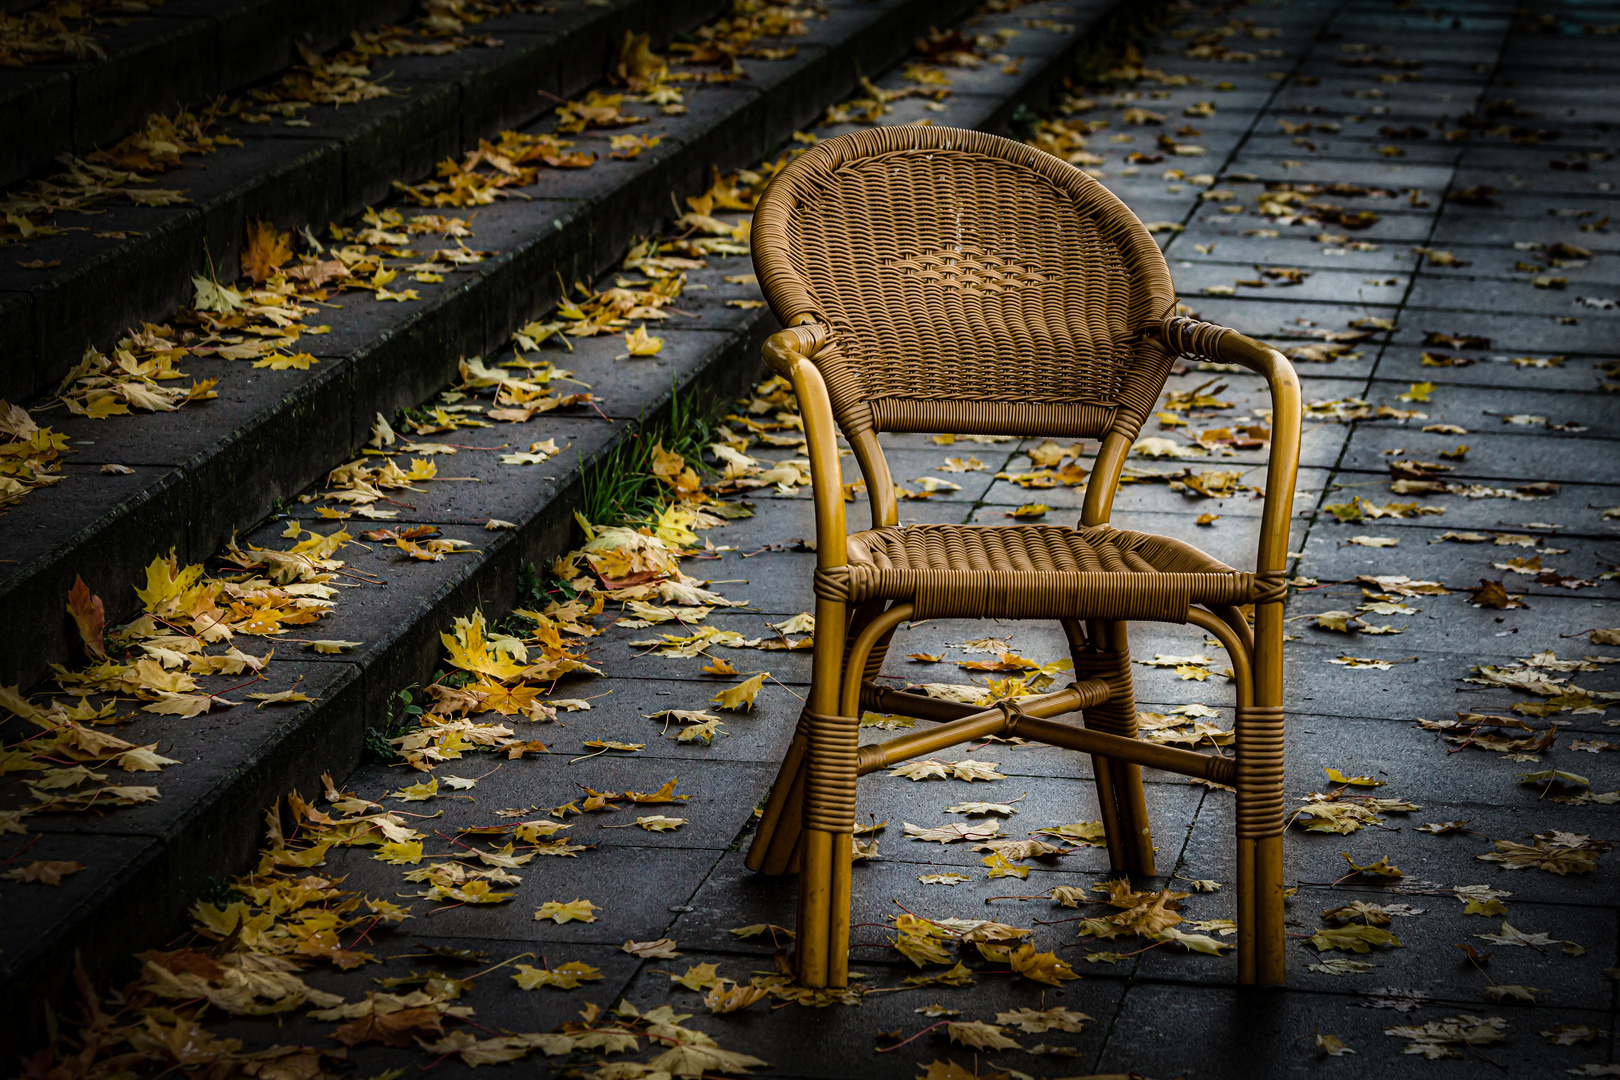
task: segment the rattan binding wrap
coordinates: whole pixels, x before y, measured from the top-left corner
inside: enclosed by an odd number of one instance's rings
[[[1075,653],[1073,657],[1076,679],[1100,679],[1108,684],[1110,691],[1109,699],[1082,710],[1086,727],[1124,737],[1134,737],[1139,733],[1128,652],[1115,650],[1089,650]]]
[[[804,826],[832,832],[850,832],[854,828],[858,758],[859,723],[856,718],[820,714],[806,709],[803,714],[810,738],[820,752],[807,759],[804,810]]]
[[[1219,356],[1219,342],[1223,338],[1236,332],[1228,328],[1180,316],[1165,319],[1162,332],[1165,344],[1172,354],[1198,360],[1213,361]]]
[[[1161,391],[1172,357],[1153,331],[1174,305],[1173,287],[1162,255],[1142,224],[1111,192],[1072,166],[1029,146],[981,133],[947,128],[895,127],[857,132],[818,144],[781,170],[762,199],[753,222],[753,249],[761,286],[784,325],[810,320],[827,326],[828,338],[815,355],[841,427],[849,434],[877,430],[1097,437],[1114,430],[1133,438]]]
[[[1239,792],[1237,829],[1239,839],[1258,839],[1281,835],[1283,827],[1284,710],[1279,706],[1241,706],[1236,711],[1236,728],[1242,748],[1237,760],[1236,783]]]

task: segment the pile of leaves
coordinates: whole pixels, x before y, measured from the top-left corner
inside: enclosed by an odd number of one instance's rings
[[[7,193],[0,203],[0,246],[59,235],[69,229],[56,223],[57,214],[90,213],[109,201],[121,200],[137,206],[166,206],[187,203],[184,190],[149,187],[154,178],[192,157],[213,154],[222,147],[243,145],[238,139],[213,131],[226,107],[218,105],[204,110],[149,115],[141,128],[113,145],[81,157],[65,154],[58,158],[64,170]],[[121,232],[96,232],[97,237],[124,238]],[[0,15],[0,24],[9,19],[30,17]]]
[[[135,591],[143,606],[140,616],[116,629],[106,625],[104,602],[78,580],[67,598],[88,662],[80,668],[56,667],[55,684],[78,701],[32,700],[14,688],[0,688],[0,704],[36,731],[8,745],[3,771],[23,775],[33,800],[0,816],[4,831],[24,832],[26,818],[34,813],[87,811],[148,802],[160,796],[157,787],[114,782],[106,771],[115,765],[126,773],[155,772],[178,763],[156,752],[158,744],[136,745],[115,736],[106,728],[135,718],[121,709],[125,703],[140,703],[139,713],[188,718],[235,707],[241,703],[201,689],[198,678],[235,675],[246,685],[262,680],[275,650],[257,655],[244,649],[245,639],[285,637],[291,627],[309,627],[331,613],[338,592],[333,583],[345,564],[334,556],[352,538],[341,529],[327,536],[312,532],[286,550],[226,547],[226,571],[211,574],[200,564],[182,566],[172,555],[154,559]],[[246,695],[264,705],[311,701],[297,690]],[[300,638],[320,651],[339,652],[358,643]],[[293,540],[304,533],[295,523],[283,535]]]
[[[11,505],[33,490],[59,482],[62,478],[58,463],[61,455],[71,452],[67,438],[47,427],[40,428],[24,409],[0,399],[0,507]]]
[[[164,385],[187,377],[175,366],[191,355],[250,361],[255,368],[306,370],[319,360],[297,347],[302,336],[327,333],[330,327],[306,323],[330,298],[344,292],[368,292],[378,301],[410,302],[419,298],[416,289],[390,289],[402,268],[421,282],[441,282],[444,274],[480,261],[489,253],[473,251],[460,241],[471,234],[461,219],[419,214],[407,221],[398,210],[366,211],[362,228],[330,227],[331,249],[306,230],[300,238],[305,252],[295,255],[295,238],[266,221],[251,221],[240,261],[243,276],[230,286],[196,275],[193,304],[175,315],[172,325],[147,323],[120,339],[108,355],[91,348],[64,377],[56,395],[76,414],[98,420],[139,410],[159,413],[217,397],[217,378],[202,379],[185,388]],[[409,246],[417,237],[454,237],[458,245],[421,254]]]
[[[1033,931],[990,920],[958,919],[929,919],[906,912],[893,917],[894,937],[889,941],[893,948],[919,968],[932,965],[949,966],[947,971],[908,977],[903,982],[908,986],[940,986],[963,987],[974,985],[976,974],[1002,973],[995,969],[973,971],[958,956],[958,951],[970,946],[975,954],[994,965],[1006,965],[1006,972],[1054,987],[1079,978],[1067,963],[1051,952],[1039,953],[1028,939]]]
[[[1172,943],[1196,953],[1219,956],[1233,945],[1201,933],[1192,933],[1180,927],[1186,921],[1180,911],[1181,902],[1192,894],[1169,888],[1137,891],[1125,880],[1113,880],[1092,886],[1092,891],[1106,894],[1106,901],[1090,900],[1083,888],[1076,886],[1057,886],[1050,891],[1051,898],[1062,907],[1101,903],[1116,909],[1114,913],[1079,920],[1077,928],[1081,940],[1088,943],[1110,941],[1123,937],[1139,937],[1151,943],[1143,948],[1124,953],[1110,950],[1090,950],[1084,956],[1088,962],[1115,963],[1146,949]],[[1215,919],[1189,924],[1193,930],[1210,931],[1223,935],[1234,935],[1237,926],[1229,920]]]
[[[27,1060],[41,1076],[55,1067],[136,1061],[169,1068],[206,1069],[217,1078],[286,1075],[335,1080],[352,1047],[417,1047],[434,1058],[455,1054],[468,1066],[516,1061],[537,1052],[551,1058],[580,1052],[639,1053],[643,1037],[658,1054],[646,1066],[667,1075],[696,1076],[714,1069],[736,1075],[767,1063],[748,1055],[724,1050],[702,1030],[680,1026],[692,1016],[665,1005],[642,1011],[624,1001],[609,1015],[587,1003],[580,1016],[548,1032],[492,1034],[465,1000],[478,981],[511,961],[459,978],[437,972],[379,981],[381,989],[366,989],[354,1000],[309,986],[302,974],[314,965],[347,973],[379,960],[361,945],[414,917],[407,907],[346,889],[320,869],[333,848],[374,847],[383,862],[420,863],[423,834],[404,815],[337,788],[324,776],[326,806],[320,809],[293,794],[266,812],[267,840],[254,871],[231,880],[221,900],[200,902],[192,908],[192,939],[179,949],[144,952],[139,977],[109,1001],[97,994],[88,978],[79,971],[80,1013],[77,1024],[62,1024],[54,1040]],[[461,903],[490,902],[491,884],[518,881],[505,867],[522,865],[538,854],[571,854],[584,848],[543,839],[564,826],[532,821],[511,827],[526,850],[515,852],[512,840],[494,854],[465,846],[456,861],[436,862],[406,878],[430,883],[426,897]],[[248,1052],[240,1039],[216,1036],[209,1027],[235,1017],[296,1012],[334,1026],[328,1037],[341,1047],[284,1045]],[[546,985],[571,989],[602,974],[578,961],[540,968],[520,963],[510,977],[524,990]],[[708,1003],[715,1013],[732,1011],[765,995],[710,977]],[[594,920],[593,905],[549,903],[535,917]],[[476,962],[483,955],[433,948],[445,962]]]
[[[146,13],[150,8],[161,4],[162,0],[49,0],[44,4],[34,9],[0,13],[0,67],[19,67],[40,63],[81,61],[106,58],[107,52],[92,32],[93,27],[109,22],[122,22],[121,16]]]

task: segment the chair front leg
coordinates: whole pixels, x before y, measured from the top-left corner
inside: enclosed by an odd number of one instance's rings
[[[1286,981],[1282,840],[1284,829],[1284,716],[1282,692],[1283,604],[1275,602],[1256,605],[1253,705],[1237,710],[1239,890],[1249,894],[1240,901],[1240,938],[1248,916],[1249,942],[1240,941],[1240,982],[1279,986]]]
[[[858,718],[838,715],[840,690],[845,674],[846,607],[840,602],[818,598],[810,700],[805,713],[806,735],[802,819],[803,827],[796,959],[799,981],[812,987],[847,985],[851,863],[857,770]],[[865,657],[850,657],[849,671],[858,672]]]

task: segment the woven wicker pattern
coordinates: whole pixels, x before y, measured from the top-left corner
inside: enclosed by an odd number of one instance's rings
[[[1140,222],[1109,191],[1071,166],[1024,145],[975,132],[899,126],[858,132],[821,143],[782,170],[762,200],[754,221],[755,260],[762,287],[785,325],[806,317],[829,327],[829,341],[816,357],[845,430],[917,430],[1097,436],[1123,418],[1133,434],[1163,384],[1169,361],[1161,344],[1146,337],[1174,303],[1164,259]]]
[[[853,602],[875,599],[912,600],[918,617],[1103,618],[1184,622],[1189,604],[1223,605],[1250,603],[1259,595],[1253,574],[1237,571],[1187,544],[1167,538],[1105,527],[1082,529],[1040,525],[997,527],[949,525],[917,525],[864,531],[849,536],[849,566],[816,572],[816,588],[821,597]]]

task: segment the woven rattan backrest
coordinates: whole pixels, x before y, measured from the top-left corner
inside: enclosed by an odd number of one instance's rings
[[[851,435],[868,429],[1097,437],[1113,429],[1133,437],[1162,388],[1169,364],[1162,348],[1144,336],[1175,304],[1165,259],[1140,221],[1110,191],[1065,162],[1020,143],[968,130],[907,126],[866,130],[819,143],[780,171],[757,207],[752,234],[753,260],[765,294],[783,325],[812,320],[828,327],[828,341],[816,354],[841,426]]]

